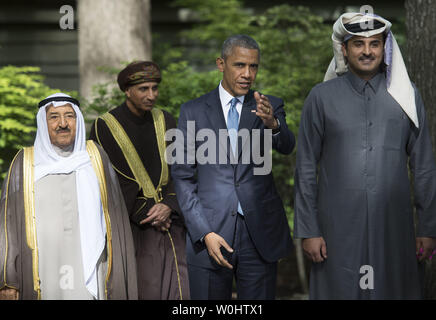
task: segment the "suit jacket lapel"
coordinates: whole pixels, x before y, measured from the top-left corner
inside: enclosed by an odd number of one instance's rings
[[[219,95],[219,91],[217,87],[216,89],[211,92],[207,100],[208,109],[207,109],[206,113],[209,120],[213,129],[215,130],[222,129],[227,129]]]
[[[211,92],[207,100],[208,109],[205,111],[211,125],[211,129],[215,130],[216,139],[218,140],[222,147],[226,148],[227,157],[230,159],[230,155],[231,149],[230,141],[228,138],[224,140],[219,138],[219,130],[223,129],[227,130],[227,125],[224,116],[219,95],[219,91],[218,87]],[[223,149],[219,148],[219,152]]]
[[[258,117],[256,115],[252,110],[256,110],[256,101],[254,97],[254,93],[251,89],[247,94],[244,99],[244,102],[242,107],[241,116],[239,124],[239,130],[243,129],[247,129],[250,131],[253,127],[254,123]],[[238,148],[238,160],[241,156],[242,150],[244,146],[249,141],[245,141],[244,145],[242,145],[239,141]]]

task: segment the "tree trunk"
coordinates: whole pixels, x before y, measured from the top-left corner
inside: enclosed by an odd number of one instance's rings
[[[435,151],[436,143],[436,93],[435,89],[436,85],[436,32],[436,1],[432,0],[405,0],[406,12],[407,40],[408,53],[407,58],[409,76],[419,89],[424,102],[433,144],[433,151]]]
[[[432,0],[405,0],[406,14],[407,38],[408,53],[407,60],[409,76],[416,85],[422,96],[426,110],[427,119],[433,144],[433,152],[436,153],[436,72],[436,35],[434,32],[436,29],[436,1]],[[427,262],[426,261],[424,281],[424,292],[425,298],[436,299],[436,264]]]
[[[121,68],[123,63],[130,62],[134,60],[151,60],[150,0],[125,0],[121,1],[103,0],[78,0],[79,50],[80,94],[87,99],[92,98],[92,86],[98,83],[110,83],[116,86],[116,76],[97,69],[101,67],[108,68]]]

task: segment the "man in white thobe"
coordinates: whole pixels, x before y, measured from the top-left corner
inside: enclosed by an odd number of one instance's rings
[[[1,206],[2,217],[0,237],[1,272],[0,277],[0,298],[47,299],[137,299],[137,290],[133,243],[126,210],[117,179],[103,150],[91,142],[86,143],[84,119],[80,111],[78,101],[65,94],[55,94],[41,101],[37,118],[37,133],[34,146],[19,152],[13,161],[2,189]],[[23,205],[17,205],[21,198]],[[21,237],[26,238],[20,242]]]

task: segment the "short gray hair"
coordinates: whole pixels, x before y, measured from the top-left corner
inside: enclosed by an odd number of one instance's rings
[[[260,59],[260,49],[258,44],[254,39],[247,35],[239,34],[231,36],[225,40],[222,46],[221,55],[222,58],[224,59],[231,55],[234,47],[240,47],[248,49],[255,49],[258,51],[259,57]]]

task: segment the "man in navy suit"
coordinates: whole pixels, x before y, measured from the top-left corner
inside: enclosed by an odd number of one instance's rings
[[[183,141],[184,160],[171,165],[178,200],[188,229],[187,246],[187,257],[192,299],[231,299],[233,276],[236,280],[238,299],[275,299],[277,261],[290,253],[293,247],[288,224],[282,202],[276,190],[271,171],[259,175],[259,163],[254,160],[254,154],[243,154],[258,149],[266,157],[271,156],[270,151],[261,141],[269,138],[273,148],[283,154],[290,154],[295,146],[295,139],[286,124],[283,102],[280,98],[263,95],[250,89],[255,80],[259,65],[260,49],[255,40],[245,35],[235,35],[227,39],[223,44],[221,56],[216,61],[217,67],[223,74],[223,79],[217,88],[211,92],[182,105],[178,125],[184,136],[195,135],[197,139],[189,145],[189,138]],[[216,153],[217,161],[199,161],[198,154],[203,146],[197,135],[200,130],[204,131],[216,133],[216,140],[209,137],[207,143],[216,142],[216,149],[208,150],[208,157]],[[235,130],[248,132],[249,139],[232,138]],[[230,136],[223,144],[220,139],[223,131]],[[255,139],[255,130],[259,133],[260,139]],[[223,148],[227,162],[222,161]]]

